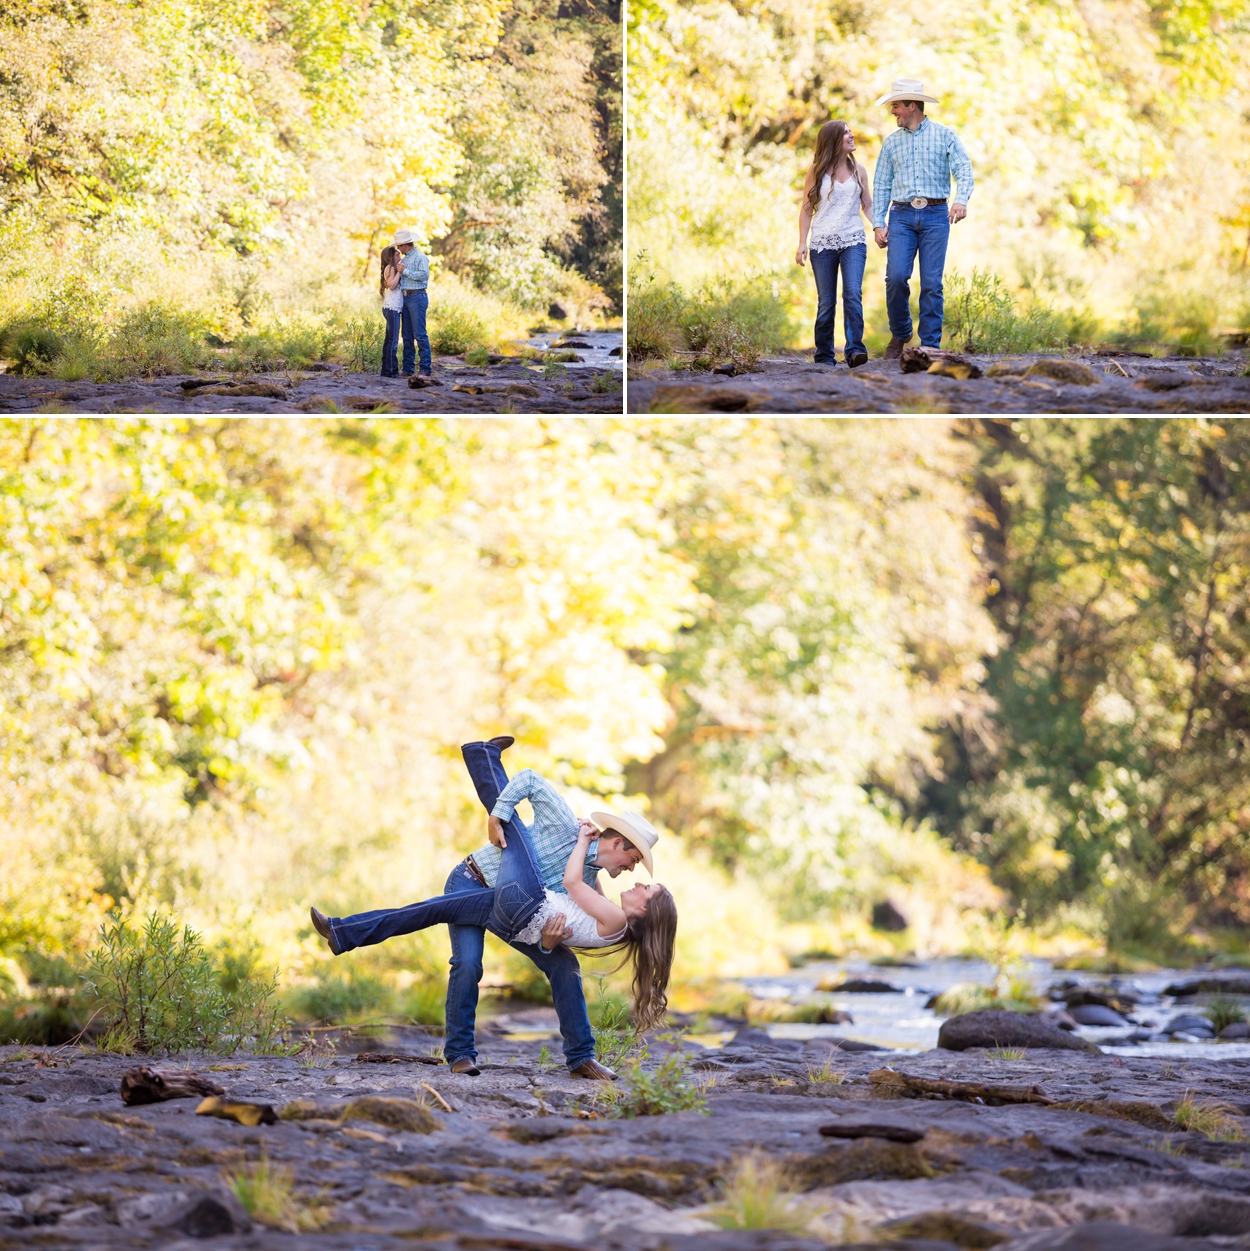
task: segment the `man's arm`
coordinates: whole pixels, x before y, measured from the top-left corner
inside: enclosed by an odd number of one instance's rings
[[[873,214],[873,229],[884,229],[886,225],[887,212],[892,199],[893,173],[893,162],[887,147],[888,142],[883,144],[875,169],[872,192]]]
[[[966,217],[966,206],[971,195],[974,183],[972,165],[966,150],[956,134],[951,130],[948,157],[951,170],[956,186],[949,217],[952,224]]]

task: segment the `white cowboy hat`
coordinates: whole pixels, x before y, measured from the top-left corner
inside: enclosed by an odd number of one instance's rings
[[[658,833],[652,824],[641,814],[635,811],[628,810],[619,815],[606,812],[592,812],[589,819],[602,831],[610,830],[622,836],[640,852],[649,875],[653,876],[653,864],[651,850],[658,840]]]
[[[398,245],[406,243],[415,245],[417,241],[416,236],[413,231],[406,229],[401,229],[396,231],[393,240],[393,245]]]
[[[921,80],[908,78],[898,78],[893,81],[889,92],[876,101],[877,106],[888,104],[899,100],[918,100],[936,104],[941,103],[939,99],[924,92],[924,84]]]

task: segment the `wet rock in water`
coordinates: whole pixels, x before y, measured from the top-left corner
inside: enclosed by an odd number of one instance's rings
[[[1215,1037],[1214,1025],[1209,1018],[1192,1014],[1182,1014],[1175,1017],[1162,1028],[1161,1032],[1173,1035],[1182,1033],[1194,1036],[1202,1036]]]
[[[553,320],[560,321],[567,320],[569,316],[568,308],[560,301],[552,301],[549,306],[547,315]]]
[[[882,979],[849,978],[841,981],[836,977],[821,979],[817,986],[817,990],[833,993],[902,993],[902,989]]]
[[[190,1070],[162,1070],[141,1066],[127,1071],[123,1076],[120,1085],[121,1101],[128,1106],[138,1106],[184,1098],[202,1098],[226,1093],[223,1086]]]
[[[1088,1026],[1126,1026],[1130,1023],[1117,1012],[1108,1007],[1095,1004],[1086,1004],[1070,1008],[1070,1015],[1077,1024]]]
[[[1075,1029],[1078,1023],[1068,1011],[1060,1009],[1041,1013],[1040,1018],[1044,1021],[1062,1030],[1070,1031]]]
[[[1139,1001],[1139,996],[1130,991],[1117,988],[1113,990],[1105,987],[1092,986],[1068,985],[1060,988],[1060,997],[1064,1000],[1069,1009],[1087,1005],[1095,1005],[1109,1008],[1123,1015],[1130,1011]]]
[[[1250,995],[1250,976],[1211,976],[1168,985],[1162,993],[1170,997],[1182,998],[1204,993],[1234,995]]]
[[[1221,1029],[1218,1036],[1222,1039],[1245,1039],[1250,1038],[1250,1023],[1244,1022],[1234,1022]]]
[[[1025,377],[1046,377],[1062,383],[1085,386],[1095,386],[1100,380],[1098,375],[1088,366],[1076,361],[1071,361],[1058,358],[1043,358],[1032,363],[1025,372]]]
[[[887,932],[904,932],[909,926],[909,921],[906,915],[891,901],[887,899],[874,904],[872,909],[871,922],[873,928]]]
[[[1087,1051],[1098,1052],[1098,1048],[1090,1041],[1076,1037],[1050,1024],[1037,1015],[994,1009],[986,1009],[951,1017],[944,1022],[939,1032],[938,1048],[959,1051],[975,1048],[1021,1047]]]
[[[611,349],[608,354],[611,357],[618,357],[622,356],[622,348],[618,346]]]

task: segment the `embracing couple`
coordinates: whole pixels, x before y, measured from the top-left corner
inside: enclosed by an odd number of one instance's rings
[[[825,122],[818,133],[816,151],[804,185],[796,263],[802,266],[809,253],[819,298],[815,327],[815,364],[835,364],[834,336],[839,269],[842,277],[846,364],[853,370],[869,361],[863,340],[862,282],[868,252],[860,212],[873,222],[875,243],[887,251],[886,302],[892,337],[884,358],[899,359],[913,332],[910,304],[910,280],[918,254],[920,274],[919,329],[922,346],[940,348],[943,317],[943,273],[950,226],[964,218],[973,183],[971,161],[953,129],[925,117],[925,103],[939,104],[918,79],[898,79],[876,105],[888,105],[899,128],[883,142],[871,189],[854,156],[856,140],[846,121]],[[952,179],[957,186],[948,208]]]
[[[616,1074],[597,1062],[576,950],[597,955],[620,953],[633,965],[633,1016],[639,1033],[652,1029],[664,1019],[678,916],[672,894],[662,884],[638,884],[620,894],[619,904],[605,898],[597,876],[603,870],[612,878],[643,865],[651,875],[658,832],[639,812],[595,812],[580,821],[550,782],[526,768],[509,781],[500,756],[514,741],[509,735],[462,746],[462,757],[488,815],[488,844],[455,866],[441,895],[403,907],[331,918],[312,908],[312,924],[336,955],[439,924],[448,924],[452,950],[446,1005],[444,1057],[454,1073],[478,1076],[474,1030],[486,929],[527,955],[550,980],[570,1075],[595,1080],[615,1080]],[[534,824],[528,828],[515,813],[523,799],[531,803]]]

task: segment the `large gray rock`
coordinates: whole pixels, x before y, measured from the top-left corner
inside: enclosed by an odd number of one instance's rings
[[[944,1022],[939,1033],[938,1048],[961,1051],[973,1048],[1015,1047],[1091,1051],[1100,1050],[1093,1043],[1070,1034],[1044,1021],[1040,1016],[995,1009],[987,1009],[951,1017]]]
[[[1117,1012],[1106,1006],[1095,1004],[1076,1005],[1070,1009],[1070,1015],[1080,1025],[1106,1027],[1119,1027],[1129,1025],[1128,1021]]]

